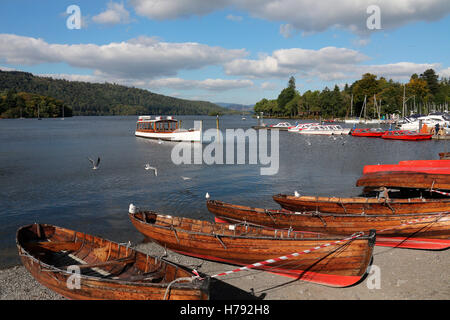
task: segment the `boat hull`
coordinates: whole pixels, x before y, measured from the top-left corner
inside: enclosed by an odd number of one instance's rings
[[[203,283],[199,280],[195,282],[175,283],[167,290],[170,281],[164,281],[167,279],[195,276],[193,274],[177,265],[146,255],[107,240],[62,228],[37,224],[20,228],[17,234],[17,244],[19,255],[24,266],[39,283],[69,299],[86,300],[163,300],[167,292],[166,299],[175,300],[201,300],[209,298],[209,278]],[[131,255],[135,258],[131,265],[115,264],[109,264],[100,260],[108,260],[112,262],[113,257],[125,259]],[[25,239],[40,227],[42,232],[52,237],[37,237],[30,242]],[[74,282],[74,273],[68,270],[68,266],[76,265],[81,271],[79,278],[79,283]],[[54,254],[47,246],[59,246],[61,242],[70,244],[61,251]],[[36,246],[38,240],[44,241],[44,249],[29,249]],[[163,268],[165,274],[159,274],[156,266]],[[87,265],[91,264],[98,267],[83,268]],[[155,273],[152,280],[152,269]],[[45,261],[37,258],[42,256]],[[56,261],[50,265],[49,261]],[[111,274],[118,275],[112,278]],[[75,246],[77,250],[71,251]],[[155,264],[151,264],[154,260]]]
[[[273,228],[291,228],[295,230],[299,230],[339,235],[349,235],[360,231],[367,232],[372,229],[376,229],[377,237],[392,237],[404,239],[401,247],[408,248],[417,248],[418,246],[416,238],[425,239],[434,239],[436,243],[440,243],[440,250],[449,247],[450,231],[450,217],[449,213],[405,214],[371,214],[352,214],[346,213],[342,214],[318,212],[296,212],[284,210],[271,210],[228,204],[210,199],[207,203],[208,210],[221,220],[231,222],[241,221]],[[421,249],[435,249],[437,244],[421,243]]]
[[[183,254],[210,260],[245,266],[270,259],[274,259],[273,263],[256,268],[296,278],[302,280],[332,286],[348,286],[358,282],[365,273],[372,256],[374,233],[367,237],[355,239],[344,244],[331,244],[318,250],[311,250],[318,246],[331,243],[342,238],[317,236],[309,234],[302,239],[299,232],[289,232],[285,230],[274,231],[258,227],[221,224],[215,224],[204,221],[160,215],[152,212],[130,214],[130,218],[135,228],[148,238],[164,247]],[[278,257],[300,252],[309,249],[310,253],[300,254],[287,260],[275,261]],[[255,232],[261,236],[252,236]]]
[[[135,136],[143,138],[171,141],[184,141],[201,142],[201,134],[202,134],[201,130],[185,130],[187,131],[169,132],[155,132],[135,131]]]
[[[408,171],[382,171],[365,174],[356,181],[356,186],[361,187],[366,187],[375,188],[382,187],[405,188],[430,189],[437,189],[450,190],[450,174],[439,174],[422,172]]]
[[[333,213],[346,214],[365,214],[369,215],[384,214],[388,215],[393,214],[429,213],[450,211],[450,198],[438,199],[425,199],[421,198],[399,199],[368,198],[360,197],[353,197],[349,198],[337,197],[302,196],[298,197],[278,194],[272,197],[283,208],[292,211],[312,211]]]

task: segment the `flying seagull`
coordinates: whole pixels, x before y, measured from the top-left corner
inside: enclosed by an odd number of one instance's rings
[[[155,175],[156,177],[157,175],[157,168],[150,166],[150,165],[148,162],[145,166],[145,170],[153,170]]]
[[[182,176],[180,177],[184,180],[191,180],[191,178],[189,177]]]
[[[100,158],[99,156],[96,162],[93,160],[89,158],[88,158],[90,162],[91,162],[93,167],[92,169],[94,170],[98,169],[98,167],[100,162]]]

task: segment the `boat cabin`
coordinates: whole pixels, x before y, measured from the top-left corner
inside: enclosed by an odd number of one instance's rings
[[[136,127],[136,131],[147,132],[172,132],[178,129],[178,121],[171,116],[164,117],[160,116],[155,117],[153,120],[151,116],[139,116]]]

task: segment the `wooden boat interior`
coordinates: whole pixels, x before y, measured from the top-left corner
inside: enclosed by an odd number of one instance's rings
[[[177,217],[159,214],[152,211],[142,211],[131,215],[136,219],[148,224],[152,224],[158,227],[173,229],[181,229],[187,233],[203,234],[229,237],[271,239],[310,239],[314,240],[319,239],[341,239],[338,237],[316,232],[300,231],[296,231],[289,229],[282,228],[276,229],[257,225],[245,222],[237,222],[236,224],[218,223],[200,220],[191,219],[184,217]]]
[[[129,282],[157,283],[166,284],[180,277],[192,276],[189,272],[181,267],[132,249],[124,245],[86,234],[49,225],[34,224],[20,229],[17,235],[18,246],[23,248],[22,254],[27,254],[36,259],[40,266],[51,270],[67,272],[67,268],[74,265],[80,268],[82,276]]]

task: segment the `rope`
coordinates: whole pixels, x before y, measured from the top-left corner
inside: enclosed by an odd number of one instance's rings
[[[430,189],[432,190],[429,191],[433,192],[448,196],[450,196],[450,193],[445,192],[437,190]]]
[[[163,300],[165,300],[167,299],[167,295],[170,290],[170,287],[175,283],[181,281],[188,281],[192,282],[194,279],[198,277],[198,272],[196,277],[184,277],[178,278],[170,282],[167,287],[165,291],[165,292]]]
[[[350,241],[362,236],[365,233],[359,232],[351,236],[343,239],[338,240],[334,242],[328,243],[309,249],[299,252],[292,253],[287,255],[278,257],[273,259],[269,259],[264,261],[258,262],[248,265],[229,271],[213,275],[211,278],[222,276],[241,271],[255,268],[270,264],[281,261],[287,260],[298,256],[302,254],[306,254],[320,249],[326,247],[348,241]],[[195,278],[200,276],[196,276]]]

